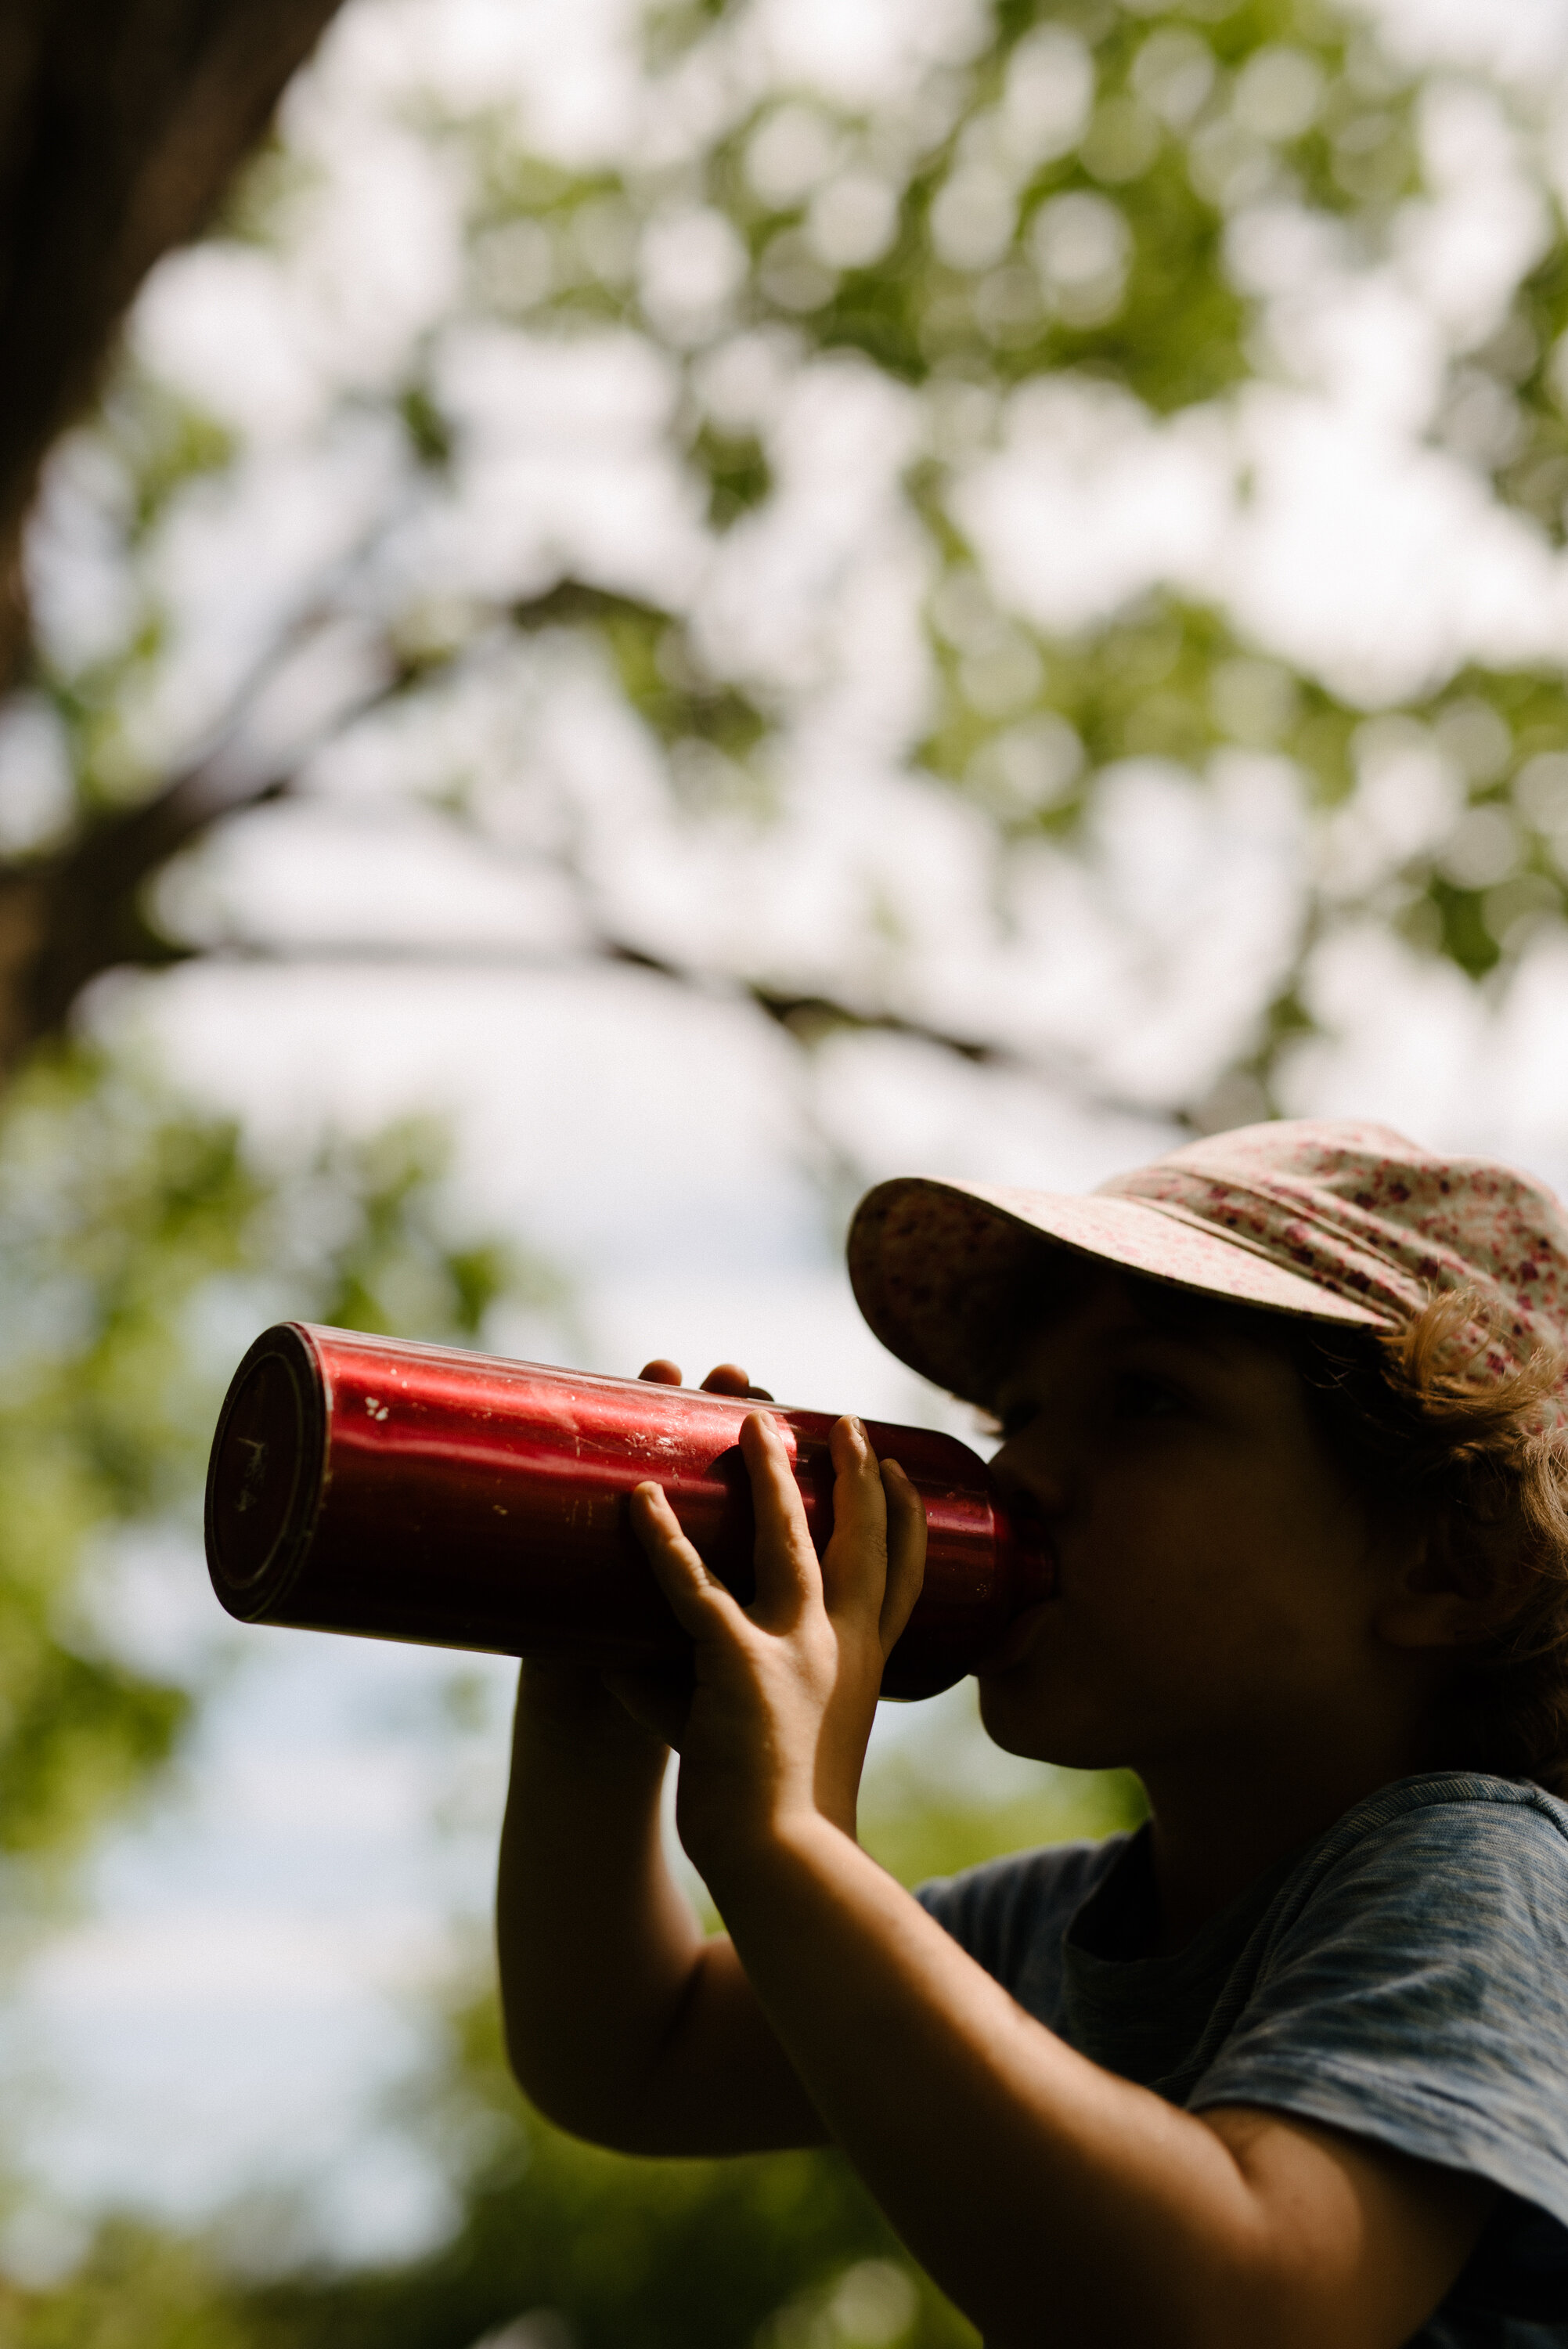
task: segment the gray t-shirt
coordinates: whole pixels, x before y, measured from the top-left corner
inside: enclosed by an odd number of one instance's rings
[[[1533,1785],[1475,1775],[1433,1775],[1398,1780],[1351,1810],[1317,1841],[1277,1864],[1172,1958],[1139,1958],[1153,1918],[1146,1832],[1020,1854],[923,1887],[917,1897],[935,1918],[1029,2013],[1092,2060],[1189,2109],[1239,2103],[1293,2112],[1493,2181],[1504,2191],[1457,2284],[1408,2349],[1568,2349],[1568,1807]]]

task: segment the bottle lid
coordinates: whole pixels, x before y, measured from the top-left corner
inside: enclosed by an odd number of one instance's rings
[[[279,1324],[254,1341],[234,1375],[217,1425],[209,1465],[205,1513],[206,1550],[213,1586],[225,1609],[243,1619],[255,1619],[277,1602],[302,1557],[317,1496],[322,1434],[319,1371],[304,1334],[293,1324]]]

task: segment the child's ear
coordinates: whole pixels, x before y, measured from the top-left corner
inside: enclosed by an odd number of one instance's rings
[[[1501,1628],[1517,1610],[1525,1578],[1504,1563],[1480,1555],[1480,1547],[1464,1549],[1422,1537],[1411,1541],[1391,1565],[1373,1618],[1374,1630],[1388,1645],[1408,1649],[1458,1648],[1478,1644]]]

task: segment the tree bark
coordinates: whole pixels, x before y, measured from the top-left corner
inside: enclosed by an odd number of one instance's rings
[[[130,300],[155,261],[203,227],[239,163],[263,136],[285,83],[312,48],[338,0],[5,0],[0,11],[0,690],[15,679],[26,657],[27,628],[19,559],[22,532],[46,450],[94,396]]]
[[[33,1048],[65,1032],[75,1001],[93,980],[113,968],[160,968],[185,958],[194,950],[160,934],[145,911],[142,895],[155,874],[181,849],[199,838],[222,815],[272,795],[280,785],[259,782],[237,796],[222,789],[216,768],[204,764],[180,777],[142,804],[100,818],[53,854],[0,866],[0,1089]]]

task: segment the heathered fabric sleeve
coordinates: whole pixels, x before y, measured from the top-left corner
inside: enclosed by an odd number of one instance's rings
[[[1394,1806],[1342,1843],[1332,1834],[1282,1901],[1243,2006],[1188,2100],[1191,2109],[1242,2103],[1291,2111],[1489,2179],[1568,2226],[1568,1840],[1561,1807],[1529,1788],[1510,1786],[1509,1799],[1432,1800],[1414,1808]]]
[[[1098,1842],[1068,1843],[1003,1857],[920,1887],[914,1897],[969,1954],[1040,2022],[1057,2028],[1061,2000],[1061,1940],[1070,1920],[1130,1838],[1119,1833]]]

